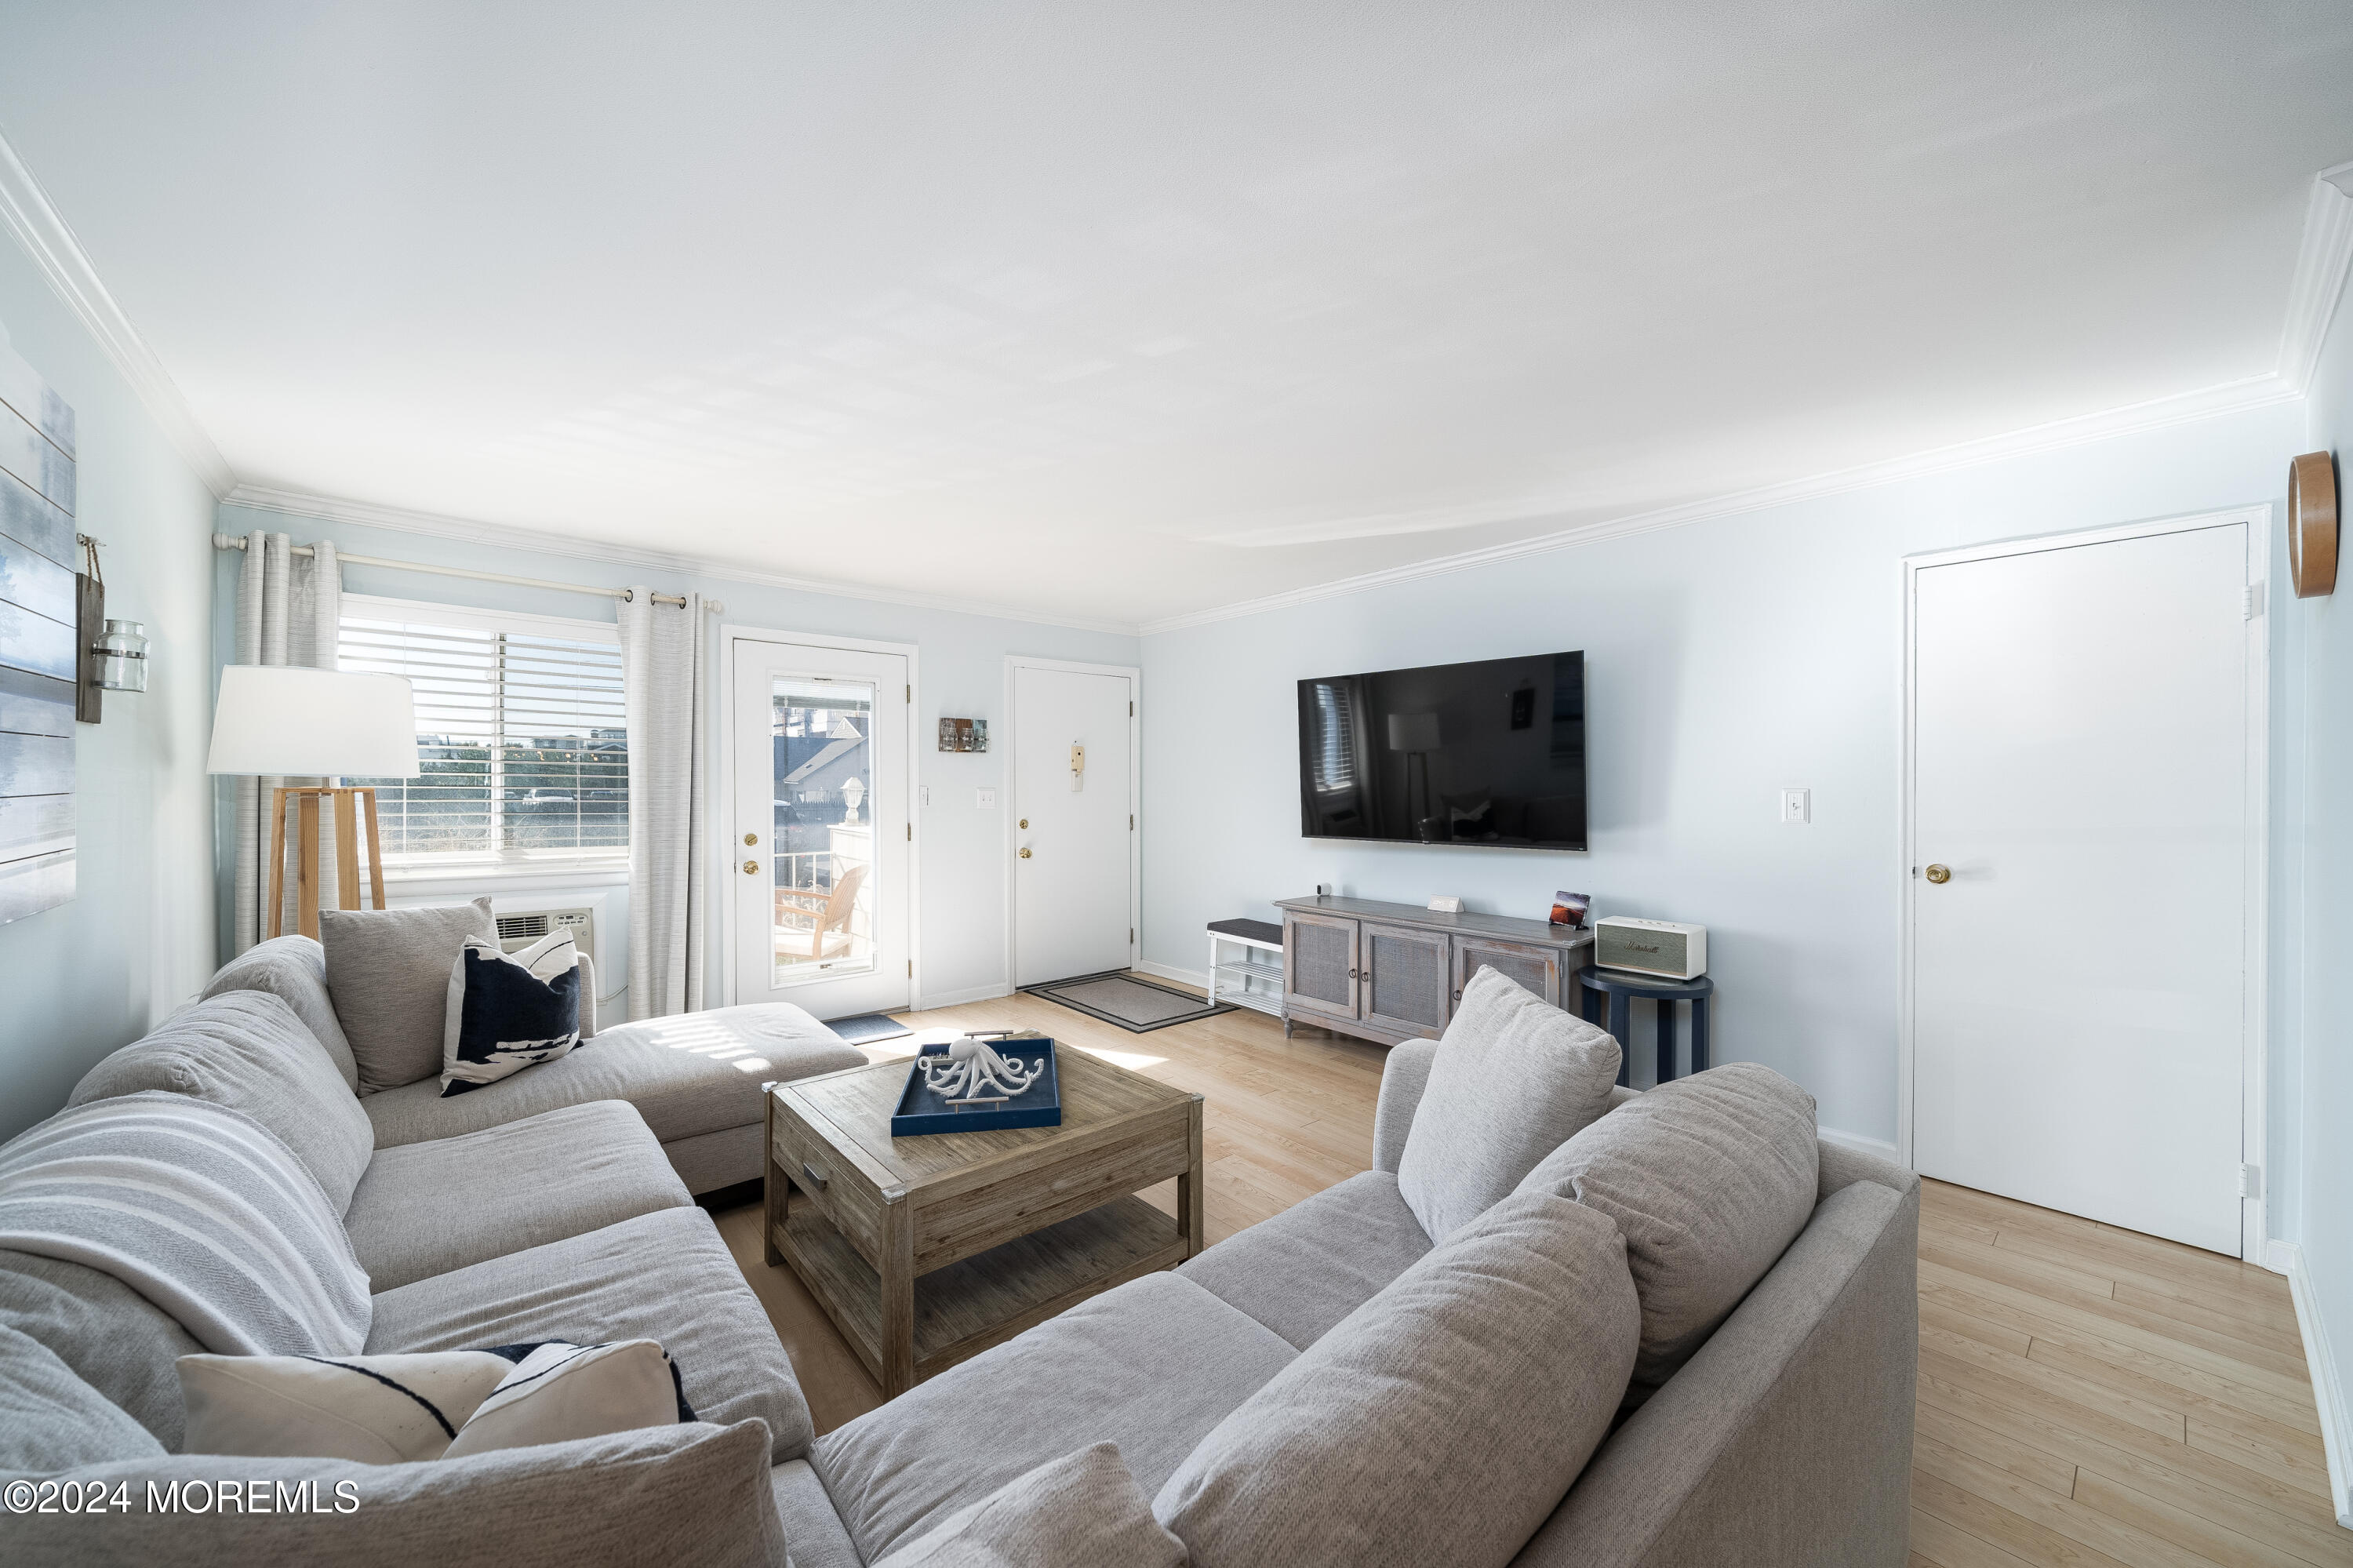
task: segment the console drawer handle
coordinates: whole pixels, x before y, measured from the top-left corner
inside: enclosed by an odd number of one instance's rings
[[[821,1191],[827,1186],[828,1178],[811,1164],[805,1161],[800,1168],[804,1179],[813,1190]]]

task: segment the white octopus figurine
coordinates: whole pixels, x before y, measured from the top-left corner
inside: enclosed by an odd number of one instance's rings
[[[1018,1059],[1008,1060],[987,1044],[966,1035],[950,1042],[945,1055],[925,1055],[921,1060],[926,1088],[940,1094],[951,1104],[980,1101],[985,1091],[994,1090],[997,1097],[1015,1097],[1032,1086],[1044,1072],[1043,1057],[1025,1066]]]

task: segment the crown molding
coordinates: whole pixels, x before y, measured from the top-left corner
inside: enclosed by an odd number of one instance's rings
[[[1147,637],[1610,539],[1695,524],[2009,459],[2041,453],[2298,399],[2305,397],[2353,260],[2353,162],[2323,171],[2313,178],[2275,366],[2266,374],[1888,460],[1670,507],[1595,521],[1514,541],[1144,622],[1139,630]],[[1561,502],[1531,501],[1525,516],[1567,509]]]
[[[770,572],[715,556],[653,550],[531,529],[249,484],[238,484],[223,497],[223,503],[281,514],[578,559],[596,560],[833,597],[941,610],[1056,627],[1133,636],[1140,630],[1134,622],[1058,615],[955,596],[897,590]]]
[[[128,382],[153,418],[216,499],[228,495],[237,481],[232,470],[195,416],[168,372],[109,291],[71,228],[5,136],[0,136],[0,221]]]

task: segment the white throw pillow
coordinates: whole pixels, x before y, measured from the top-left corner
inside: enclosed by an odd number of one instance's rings
[[[681,1393],[674,1366],[657,1342],[640,1340],[583,1347],[560,1341],[483,1351],[330,1358],[190,1355],[177,1361],[187,1416],[185,1453],[344,1459],[374,1465],[417,1461],[582,1438],[695,1419]]]
[[[1432,1241],[1440,1244],[1512,1192],[1537,1163],[1607,1111],[1620,1064],[1619,1045],[1608,1033],[1545,1002],[1493,969],[1482,968],[1470,981],[1440,1041],[1399,1159],[1398,1176],[1400,1194]]]
[[[567,1054],[582,1040],[582,1021],[590,1014],[586,967],[569,929],[560,929],[523,948],[509,954],[493,939],[468,937],[449,971],[445,1012],[442,1097],[469,1092]]]

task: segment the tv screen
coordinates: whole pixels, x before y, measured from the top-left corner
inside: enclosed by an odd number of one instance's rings
[[[1584,656],[1575,652],[1303,680],[1298,683],[1303,833],[1309,838],[1579,851],[1587,849]]]

